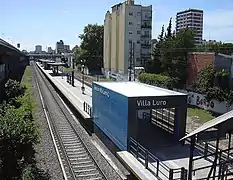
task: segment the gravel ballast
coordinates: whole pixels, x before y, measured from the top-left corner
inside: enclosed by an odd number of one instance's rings
[[[36,107],[34,115],[35,120],[37,123],[39,127],[40,133],[40,143],[35,147],[36,151],[36,158],[38,167],[48,172],[52,180],[63,180],[63,177],[61,169],[53,143],[50,133],[49,129],[44,113],[39,95],[36,84],[35,79],[33,75],[34,72],[32,72],[32,95],[35,100],[36,104]],[[34,71],[33,64],[31,67],[32,71]]]
[[[63,110],[63,113],[65,113],[65,116],[69,119],[80,138],[84,143],[88,149],[90,153],[95,160],[99,167],[102,171],[106,177],[107,179],[114,180],[120,180],[122,179],[119,175],[114,169],[102,155],[94,145],[92,142],[91,137],[83,127],[77,119],[73,117],[69,111],[68,112],[67,107],[60,98],[55,92],[55,91],[53,88],[55,98],[59,105]],[[53,104],[52,101],[51,97],[47,96],[47,92],[45,95],[47,98],[47,102],[49,105],[49,106]],[[55,108],[54,111],[56,111],[56,108],[54,107]],[[50,85],[49,85],[50,87],[52,86]]]

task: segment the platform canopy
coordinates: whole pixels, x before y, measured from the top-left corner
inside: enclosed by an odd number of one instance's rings
[[[7,53],[5,54],[11,55],[15,55],[26,56],[26,54],[22,52],[18,49],[12,45],[0,38],[0,54]]]
[[[158,96],[182,96],[186,95],[186,94],[162,88],[159,87],[146,84],[132,81],[128,82],[101,82],[95,83],[100,85],[102,85],[101,86],[116,92],[123,95],[127,97],[139,97]]]
[[[55,66],[62,66],[66,65],[66,63],[56,62],[52,63],[48,63],[48,65]]]
[[[44,59],[39,59],[38,61],[46,63],[51,63],[55,62],[55,61]]]
[[[230,111],[216,118],[205,123],[201,126],[195,130],[188,134],[179,141],[181,141],[188,138],[198,134],[212,128],[216,128],[214,127],[219,126],[221,125],[225,127],[223,128],[227,131],[233,131],[233,126],[231,126],[233,123],[233,110],[231,111]]]

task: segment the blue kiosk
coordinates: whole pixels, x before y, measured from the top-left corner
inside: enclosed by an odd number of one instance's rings
[[[185,136],[187,109],[187,95],[185,94],[137,82],[93,82],[92,87],[92,104],[94,128],[95,132],[110,149],[116,152],[118,150],[129,150],[130,138],[138,142],[146,148],[151,150],[165,146],[174,145],[176,142],[178,145],[180,139]]]

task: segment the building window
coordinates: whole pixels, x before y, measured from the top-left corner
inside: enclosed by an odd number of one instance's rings
[[[129,22],[129,25],[133,25],[133,23],[131,22]]]
[[[132,40],[129,40],[129,43],[132,43]]]
[[[132,16],[133,16],[133,12],[129,12],[129,15]]]
[[[140,44],[140,40],[138,40],[137,43]]]
[[[137,63],[139,60],[140,62],[140,58],[136,58]]]
[[[137,30],[137,34],[140,34],[142,32],[138,31]]]
[[[141,12],[137,12],[137,16],[141,16]]]
[[[132,31],[129,31],[129,34],[132,34]]]

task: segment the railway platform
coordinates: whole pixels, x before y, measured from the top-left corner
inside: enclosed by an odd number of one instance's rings
[[[141,149],[142,154],[145,154],[146,156],[137,157],[133,156],[133,152],[119,151],[117,153],[119,158],[127,165],[130,170],[134,172],[139,179],[146,179],[146,177],[150,177],[155,172],[158,171],[157,177],[158,176],[163,179],[170,179],[169,176],[171,170],[179,169],[179,173],[178,173],[172,177],[176,179],[181,179],[181,172],[183,167],[186,168],[189,166],[189,142],[184,145],[178,145],[158,147],[152,145],[156,145],[156,139],[161,139],[161,134],[159,135],[157,130],[154,134],[150,134],[150,137],[160,137],[160,138],[153,138],[154,142],[150,141],[150,151],[152,159],[155,157],[156,160],[150,160],[148,162],[148,154],[147,149],[144,149],[144,147],[148,147],[149,144],[142,144],[143,146],[139,144],[131,143],[131,147],[137,148]],[[85,85],[85,94],[82,94],[82,89],[81,91],[82,83],[75,79],[74,86],[70,85],[67,81],[66,76],[53,76],[52,70],[44,70],[42,66],[38,62],[37,65],[43,72],[54,84],[59,90],[69,101],[82,115],[84,119],[92,119],[92,87]],[[203,166],[207,166],[212,163],[213,159],[201,159],[195,162],[194,167]],[[193,179],[198,179],[206,175],[209,172],[205,170],[201,170],[194,175]],[[198,158],[202,156],[202,153],[199,153],[200,150],[197,150],[193,157]],[[144,170],[138,171],[144,166],[139,163],[135,162],[140,162],[141,160],[142,164],[148,163],[148,167],[143,169]],[[153,172],[147,171],[149,168]],[[145,137],[147,140],[152,138]],[[164,137],[162,141],[165,141]],[[146,140],[142,142],[146,142]]]
[[[85,119],[90,119],[91,117],[92,97],[92,90],[89,86],[85,86],[85,92],[83,95],[81,90],[82,84],[81,82],[75,79],[75,85],[74,87],[68,83],[67,82],[66,76],[54,76],[52,70],[45,70],[40,63],[37,63],[37,65],[43,72],[54,84],[59,90],[68,100],[79,112],[83,117]]]

